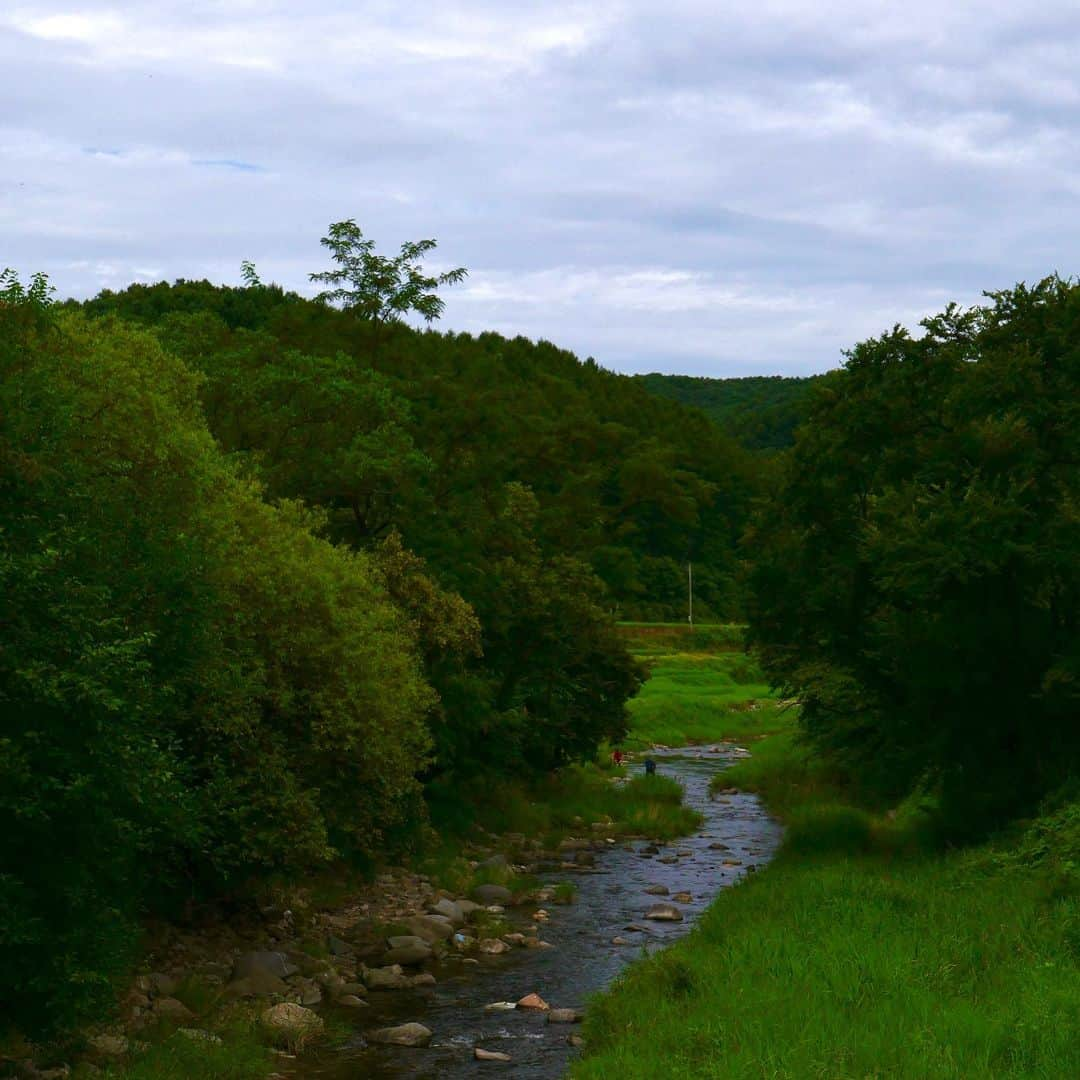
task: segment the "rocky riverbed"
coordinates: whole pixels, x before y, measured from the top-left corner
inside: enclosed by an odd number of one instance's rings
[[[516,1078],[554,1078],[563,1074],[579,1040],[574,1023],[587,1007],[589,996],[607,986],[624,966],[644,951],[660,948],[686,932],[720,889],[733,885],[769,860],[781,836],[780,827],[767,817],[754,796],[731,791],[711,798],[708,789],[713,775],[740,754],[734,747],[654,752],[661,772],[682,782],[688,804],[701,811],[705,820],[698,833],[667,844],[621,840],[598,833],[568,845],[557,862],[537,868],[547,886],[571,881],[576,886],[576,901],[564,907],[551,904],[549,889],[529,905],[506,908],[503,914],[514,928],[500,939],[512,941],[506,950],[456,952],[452,947],[421,967],[436,978],[433,985],[411,987],[392,993],[368,993],[368,1007],[355,1020],[356,1035],[339,1048],[317,1052],[281,1071],[293,1076],[326,1080],[353,1078],[427,1078],[474,1077],[504,1068]],[[416,1023],[428,1032],[417,1045],[399,1045],[370,1033]],[[528,948],[531,938],[551,946]]]
[[[725,746],[653,751],[662,772],[683,784],[687,804],[703,813],[699,832],[667,844],[614,835],[604,822],[586,823],[553,852],[524,837],[498,837],[499,846],[516,853],[511,868],[537,875],[543,886],[517,898],[500,885],[481,885],[468,896],[449,895],[422,876],[398,870],[381,876],[335,911],[314,913],[301,906],[265,909],[259,922],[219,924],[204,932],[165,931],[153,955],[156,970],[135,980],[124,1003],[124,1023],[90,1036],[90,1060],[103,1064],[137,1048],[141,1032],[165,1024],[179,1028],[179,1037],[213,1040],[182,1000],[196,994],[220,996],[222,1010],[256,1015],[280,1047],[276,1075],[304,1080],[467,1077],[509,1067],[515,1077],[560,1077],[580,1041],[576,1028],[590,995],[604,988],[630,960],[685,933],[719,890],[734,884],[768,860],[780,839],[780,828],[766,816],[754,796],[731,791],[709,796],[711,777],[746,751]],[[508,861],[492,837],[471,852],[477,863],[498,871]],[[328,1024],[344,1038],[320,1039]]]

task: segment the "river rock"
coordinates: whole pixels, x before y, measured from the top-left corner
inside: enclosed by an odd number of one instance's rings
[[[693,850],[689,849],[681,849],[676,851],[676,855],[681,858],[686,857],[692,857],[694,854]]]
[[[525,934],[517,932],[513,932],[502,935],[502,940],[511,946],[524,947],[526,942]]]
[[[671,896],[673,902],[685,904],[693,902],[691,893],[685,891],[681,891]]]
[[[656,855],[660,853],[660,848],[654,844],[650,844],[639,849],[639,854],[646,855]]]
[[[324,1025],[323,1019],[306,1007],[290,1002],[285,1002],[270,1007],[261,1014],[261,1022],[269,1031],[287,1036],[298,1036],[309,1035],[321,1030]]]
[[[173,977],[164,973],[152,973],[147,977],[151,992],[158,995],[165,996],[171,996],[175,991],[177,987],[177,980]]]
[[[391,949],[383,956],[383,965],[416,965],[430,959],[433,954],[431,946],[425,943],[406,946]]]
[[[341,939],[332,934],[327,937],[327,944],[329,952],[336,957],[353,956],[354,948]]]
[[[577,1010],[568,1008],[559,1008],[548,1011],[546,1019],[548,1023],[579,1023],[583,1018],[583,1014]]]
[[[617,936],[611,940],[611,944],[618,946],[624,946],[629,945],[632,943],[623,937]]]
[[[434,975],[428,972],[413,975],[409,981],[411,987],[427,987],[436,985],[437,981]]]
[[[595,866],[596,859],[594,854],[590,851],[577,851],[574,856],[574,864],[578,866],[591,867]]]
[[[256,970],[246,977],[232,980],[225,988],[225,994],[234,997],[267,997],[277,994],[283,994],[287,992],[288,986],[282,979],[269,972]]]
[[[739,867],[743,865],[741,860],[727,859],[722,861],[722,866],[733,867]]]
[[[194,1019],[194,1013],[178,999],[171,997],[160,997],[154,1002],[153,1011],[157,1017],[176,1023],[183,1023]]]
[[[429,910],[434,914],[447,918],[455,928],[462,926],[466,920],[465,914],[457,903],[447,898],[442,898],[432,905]]]
[[[116,1035],[102,1034],[90,1037],[87,1041],[89,1048],[96,1054],[104,1058],[114,1058],[124,1056],[129,1051],[129,1042],[124,1036]]]
[[[474,1050],[474,1059],[483,1061],[511,1062],[513,1058],[508,1054],[503,1052],[486,1050],[477,1046]]]
[[[257,973],[273,975],[281,980],[299,972],[299,967],[290,961],[284,952],[276,951],[254,951],[239,956],[234,963],[232,973],[232,980],[247,978]]]
[[[654,884],[646,887],[644,891],[646,894],[666,896],[670,893],[668,887],[661,884]]]
[[[426,939],[418,935],[398,935],[389,937],[386,940],[388,947],[392,949],[409,947],[418,945],[426,947],[428,943]]]
[[[501,853],[497,853],[481,861],[477,864],[478,868],[489,869],[504,869],[508,867],[508,861],[506,856]]]
[[[661,856],[657,861],[663,864],[670,865],[674,864],[678,862],[678,857],[669,855],[667,856]]]
[[[645,914],[645,918],[655,921],[683,921],[683,915],[681,911],[672,904],[668,903],[660,903],[652,906]]]
[[[517,1007],[516,1003],[507,1001],[498,1001],[489,1004],[484,1007],[484,1011],[488,1012],[505,1011],[515,1010]]]
[[[489,955],[498,955],[511,951],[511,946],[501,939],[492,938],[490,939],[482,939],[478,945],[479,952]]]
[[[417,915],[404,920],[403,924],[416,936],[423,938],[427,943],[432,943],[452,937],[454,930],[453,924],[442,916],[434,915]]]
[[[366,970],[363,977],[365,985],[369,990],[378,991],[404,989],[410,986],[410,978],[405,976],[400,965],[394,964],[387,967]]]
[[[593,840],[585,838],[578,838],[568,837],[559,842],[557,849],[559,853],[564,853],[575,852],[591,848]]]
[[[433,1035],[432,1031],[422,1024],[412,1022],[396,1026],[378,1029],[366,1033],[367,1041],[383,1044],[411,1047],[423,1047],[428,1045]]]
[[[465,915],[466,919],[470,918],[473,913],[481,909],[483,906],[469,899],[460,898],[456,902],[459,909]]]
[[[730,850],[729,846],[723,843],[716,842],[708,845],[710,850],[719,851],[726,851]]]
[[[581,1047],[584,1043],[583,1037],[575,1033],[567,1036],[567,1043],[574,1047]]]
[[[483,905],[500,904],[509,904],[513,898],[511,891],[503,886],[492,884],[484,884],[474,888],[471,894],[474,899]]]
[[[535,992],[526,995],[515,1003],[518,1008],[545,1011],[549,1010],[550,1006]]]

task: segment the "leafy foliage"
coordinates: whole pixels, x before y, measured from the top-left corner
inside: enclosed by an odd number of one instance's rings
[[[434,239],[403,243],[396,257],[381,256],[374,252],[374,241],[366,237],[353,219],[332,224],[321,242],[330,252],[338,268],[311,274],[309,280],[331,286],[317,295],[318,301],[354,310],[363,317],[375,323],[399,321],[412,311],[430,322],[440,317],[446,303],[435,292],[439,287],[460,282],[468,275],[463,266],[433,276],[423,273],[419,260],[438,246]],[[249,283],[258,282],[252,267]]]
[[[779,494],[756,529],[752,630],[774,679],[802,698],[805,728],[818,745],[891,799],[922,783],[940,789],[954,827],[968,833],[1033,804],[1075,770],[1080,743],[1075,717],[1080,703],[1080,550],[1077,512],[1080,411],[1080,287],[1052,277],[1036,285],[990,294],[988,305],[965,312],[953,306],[924,323],[925,335],[916,340],[900,329],[855,347],[843,371],[827,377],[818,389]]]
[[[721,379],[652,373],[635,377],[652,393],[703,411],[724,430],[749,449],[774,451],[786,449],[793,445],[797,428],[806,418],[813,389],[821,376],[798,377],[760,376]]]
[[[344,851],[374,855],[420,813],[417,773],[430,745],[425,721],[434,699],[423,678],[411,628],[396,611],[373,559],[331,545],[314,534],[321,522],[298,504],[268,505],[259,486],[223,457],[206,428],[198,398],[201,378],[146,333],[118,323],[51,313],[44,290],[6,288],[0,304],[0,811],[11,825],[0,836],[0,1012],[33,1033],[100,1010],[134,937],[130,921],[145,908],[241,891],[266,874],[301,871]]]

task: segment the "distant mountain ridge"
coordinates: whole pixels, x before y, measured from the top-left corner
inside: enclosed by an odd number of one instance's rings
[[[819,375],[805,377],[759,376],[731,378],[713,378],[652,373],[635,377],[651,393],[701,410],[729,434],[750,450],[780,450],[793,445],[795,428],[804,420],[811,388],[824,377]]]

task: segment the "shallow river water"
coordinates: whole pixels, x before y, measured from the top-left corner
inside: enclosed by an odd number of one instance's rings
[[[578,895],[573,905],[545,905],[551,916],[539,935],[555,947],[544,950],[516,949],[499,957],[480,957],[480,964],[466,964],[455,956],[432,968],[438,985],[425,990],[370,994],[371,1007],[349,1017],[357,1026],[353,1040],[297,1064],[292,1076],[324,1080],[378,1079],[445,1080],[501,1073],[519,1078],[555,1078],[563,1075],[575,1050],[567,1042],[576,1026],[546,1023],[544,1014],[524,1011],[484,1012],[484,1006],[495,1001],[515,1001],[534,991],[554,1008],[585,1008],[589,996],[606,987],[630,961],[687,933],[715,895],[770,858],[780,839],[781,827],[769,818],[752,794],[709,797],[709,780],[731,761],[730,750],[706,748],[653,752],[660,773],[675,778],[684,786],[686,802],[705,815],[700,832],[660,846],[660,855],[642,856],[646,841],[612,845],[609,850],[596,852],[596,868],[590,872],[541,871],[542,882],[573,881]],[[423,1023],[435,1033],[429,1048],[365,1046],[363,1031],[411,1021]],[[678,906],[685,914],[682,923],[648,922],[642,917],[653,903],[671,899],[642,891],[651,884],[666,885],[671,893],[690,892],[692,901]],[[477,1061],[472,1054],[475,1046],[511,1054],[512,1064]],[[536,905],[507,910],[511,921],[527,923]],[[658,861],[679,851],[693,853],[668,864]],[[612,945],[617,935],[633,944]],[[709,847],[724,844],[728,851]]]

